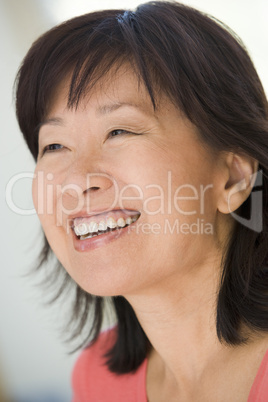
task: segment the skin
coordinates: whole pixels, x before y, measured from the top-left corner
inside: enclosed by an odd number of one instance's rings
[[[33,185],[33,200],[47,238],[56,255],[73,279],[87,292],[102,296],[124,295],[133,307],[153,347],[149,359],[147,375],[147,391],[150,402],[183,400],[188,401],[245,401],[267,344],[267,338],[259,336],[247,346],[231,348],[219,343],[216,335],[215,322],[215,309],[220,273],[220,263],[226,242],[234,224],[229,212],[238,208],[251,192],[250,176],[257,168],[257,163],[248,157],[225,152],[215,153],[202,143],[197,130],[163,94],[158,96],[158,108],[154,110],[146,90],[129,67],[120,67],[116,74],[111,71],[79,105],[77,110],[67,108],[68,80],[60,84],[39,134],[39,153]],[[116,188],[124,194],[123,207],[130,210],[140,211],[140,218],[125,234],[85,252],[75,250],[70,223],[77,205],[87,207],[89,213],[110,208],[115,198]],[[188,227],[201,218],[214,229],[209,234],[183,233],[169,233],[164,230],[167,221],[172,226],[177,219]],[[204,196],[204,211],[200,205],[200,186],[209,186]],[[241,361],[251,363],[251,369],[241,375]],[[56,150],[41,153],[48,144],[61,144]],[[191,198],[174,201],[175,194]],[[168,171],[172,176],[171,188],[167,184]],[[152,229],[155,223],[161,227],[159,234]],[[246,185],[241,191],[240,180],[245,180]],[[186,184],[193,187],[185,187],[176,193],[177,188]],[[88,174],[93,175],[89,185],[86,179]],[[168,205],[168,191],[170,191],[172,202]],[[118,199],[112,208],[117,208],[121,205]],[[114,104],[129,104],[113,109]],[[165,200],[160,202],[160,192]],[[40,186],[40,174],[44,180]],[[62,195],[60,189],[67,188]]]

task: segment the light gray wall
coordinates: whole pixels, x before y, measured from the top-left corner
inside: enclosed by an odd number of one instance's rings
[[[44,299],[38,287],[34,285],[37,278],[25,276],[34,260],[39,248],[40,238],[39,222],[36,216],[20,216],[11,211],[5,203],[3,191],[9,179],[16,174],[22,172],[33,172],[34,164],[31,156],[18,129],[14,114],[14,106],[12,98],[12,86],[19,65],[26,52],[35,38],[54,24],[52,17],[45,11],[40,2],[32,0],[8,0],[0,2],[1,73],[1,90],[0,105],[1,121],[0,150],[1,210],[1,269],[0,292],[0,315],[1,319],[0,334],[0,371],[3,377],[3,381],[9,393],[18,400],[24,397],[27,402],[32,398],[37,402],[37,397],[49,401],[49,394],[61,397],[63,402],[71,399],[70,379],[71,369],[75,356],[71,357],[67,355],[67,348],[61,342],[57,328],[57,318],[61,315],[61,311],[44,307],[42,303]],[[25,179],[14,187],[14,201],[18,206],[28,209],[32,208],[30,180]]]
[[[1,63],[0,85],[1,91],[0,103],[1,124],[0,147],[1,219],[0,231],[1,241],[0,314],[1,318],[0,335],[0,369],[7,389],[12,395],[20,397],[36,393],[41,394],[50,391],[62,396],[63,402],[71,399],[70,376],[75,356],[71,357],[67,355],[68,348],[62,344],[58,332],[58,323],[62,315],[67,315],[68,311],[57,308],[45,308],[42,304],[44,295],[35,284],[35,277],[24,277],[38,252],[40,243],[40,232],[38,219],[34,216],[20,216],[11,211],[6,204],[3,192],[9,180],[16,174],[23,172],[32,172],[34,168],[33,160],[25,145],[16,123],[12,98],[12,86],[19,64],[33,40],[40,34],[57,22],[81,13],[100,8],[132,7],[140,2],[124,0],[113,1],[49,0],[0,0],[0,29]],[[267,92],[268,92],[268,54],[267,50],[268,26],[268,2],[264,0],[226,0],[222,1],[208,0],[182,1],[214,15],[228,24],[242,37],[250,52]],[[14,187],[13,198],[18,206],[28,209],[32,208],[30,179],[25,179]],[[43,400],[49,402],[49,398]]]

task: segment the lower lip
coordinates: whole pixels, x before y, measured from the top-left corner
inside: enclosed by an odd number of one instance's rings
[[[74,245],[75,250],[81,252],[92,250],[103,246],[124,236],[129,233],[130,229],[133,224],[132,224],[123,228],[114,230],[94,237],[82,240],[79,240],[73,231],[72,230],[73,235],[73,239]]]

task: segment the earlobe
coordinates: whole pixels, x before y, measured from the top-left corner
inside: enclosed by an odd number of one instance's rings
[[[224,214],[228,214],[238,209],[249,196],[254,185],[258,167],[258,162],[254,159],[247,155],[236,154],[230,151],[225,157],[225,178],[222,184],[221,194],[219,198],[218,206],[218,210]]]

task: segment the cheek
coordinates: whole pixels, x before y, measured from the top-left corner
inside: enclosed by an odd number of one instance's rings
[[[32,196],[34,205],[39,219],[47,239],[52,249],[58,258],[66,254],[66,231],[63,224],[62,210],[58,201],[58,188],[60,188],[59,183],[52,179],[55,177],[50,173],[36,169],[35,173],[35,177],[32,183]]]
[[[38,185],[37,176],[36,178],[37,172],[35,168],[34,177],[34,178],[32,182],[32,197],[35,209],[38,215]]]
[[[57,206],[56,202],[57,196],[57,184],[53,179],[53,174],[40,170],[37,167],[35,171],[35,176],[32,183],[32,196],[34,205],[38,216],[43,226],[44,226],[48,218],[51,223],[51,219],[55,218],[57,211]]]
[[[177,156],[162,154],[157,150],[153,150],[145,155],[144,149],[138,156],[142,156],[138,164],[135,156],[130,155],[127,163],[123,170],[124,174],[124,182],[130,182],[137,183],[137,195],[141,195],[143,202],[143,212],[150,216],[169,215],[177,216],[184,220],[188,221],[198,217],[202,218],[206,217],[211,220],[214,212],[215,214],[215,191],[213,185],[213,178],[211,174],[212,170],[210,165],[205,163],[201,158],[194,158],[190,161],[183,155]],[[132,196],[131,191],[124,191],[124,197]]]
[[[45,172],[36,168],[34,174],[35,175],[32,184],[32,196],[35,209],[40,220],[42,221],[43,216],[46,215],[47,211],[47,196],[46,192],[47,186],[47,178]]]

